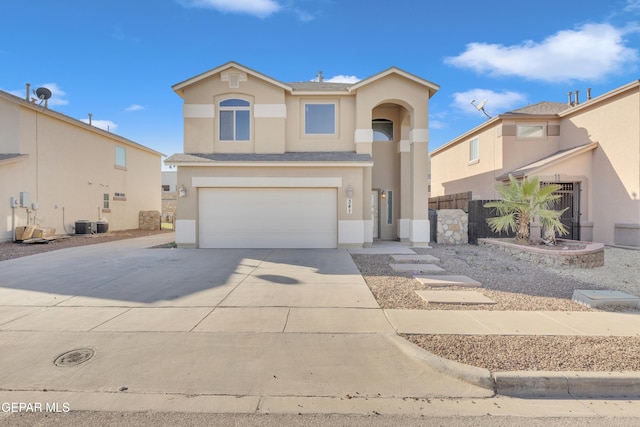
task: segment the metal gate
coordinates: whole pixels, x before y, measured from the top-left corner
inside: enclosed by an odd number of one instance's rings
[[[561,222],[567,227],[569,234],[561,237],[565,239],[576,240],[580,240],[580,183],[553,183],[560,186],[561,188],[553,194],[560,194],[561,198],[557,200],[553,210],[560,210],[568,208],[562,215]]]

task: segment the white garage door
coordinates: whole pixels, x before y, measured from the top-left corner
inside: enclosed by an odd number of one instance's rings
[[[199,188],[199,247],[204,248],[335,248],[337,244],[337,190],[325,188]]]

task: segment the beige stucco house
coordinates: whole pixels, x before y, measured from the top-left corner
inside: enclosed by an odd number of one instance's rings
[[[149,210],[161,211],[161,153],[124,138],[69,117],[26,99],[29,95],[28,90],[24,99],[0,90],[0,241],[13,238],[13,226],[36,225],[55,228],[57,234],[74,233],[75,222],[79,220],[97,221],[106,218],[110,230],[138,229],[138,211]]]
[[[470,191],[474,199],[496,199],[494,184],[508,178],[508,173],[518,177],[539,176],[543,182],[562,184],[563,200],[570,216],[573,238],[625,246],[640,246],[640,81],[635,81],[582,103],[571,97],[568,103],[543,102],[497,116],[431,152],[431,183],[432,197]]]
[[[176,238],[178,245],[187,247],[320,248],[357,247],[371,244],[374,239],[401,239],[416,245],[426,245],[429,241],[427,186],[428,114],[429,99],[439,89],[437,85],[397,68],[391,68],[353,84],[322,82],[284,83],[239,64],[230,62],[173,86],[173,90],[184,100],[184,153],[171,156],[165,163],[177,166],[178,205],[177,209]]]

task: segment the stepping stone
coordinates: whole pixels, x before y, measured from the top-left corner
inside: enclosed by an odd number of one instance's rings
[[[431,264],[389,264],[392,269],[396,271],[411,272],[429,272],[433,273],[446,271],[445,270],[435,265]]]
[[[422,298],[429,303],[456,304],[494,304],[497,303],[479,292],[471,291],[433,291],[421,290],[415,292]]]
[[[415,276],[415,278],[425,285],[432,287],[462,286],[463,287],[482,287],[482,284],[479,282],[466,276],[460,275],[438,275],[434,276]]]
[[[606,290],[574,290],[572,300],[582,304],[588,307],[593,308],[604,306],[623,306],[636,307],[640,308],[640,298],[636,296],[620,291]]]
[[[433,263],[437,263],[441,260],[431,255],[391,255],[395,261],[411,261],[416,262]]]

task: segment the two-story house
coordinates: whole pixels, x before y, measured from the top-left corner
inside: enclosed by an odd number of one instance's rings
[[[429,243],[428,198],[427,188],[428,114],[429,100],[440,87],[435,84],[397,68],[391,68],[353,84],[320,81],[284,83],[236,63],[230,62],[173,86],[173,90],[184,100],[184,153],[171,156],[165,163],[177,166],[178,216],[176,223],[176,241],[179,246],[207,248],[318,248],[359,247],[369,245],[376,239],[400,239],[418,246]]]
[[[640,81],[635,81],[596,97],[589,95],[584,103],[571,96],[568,103],[542,102],[496,116],[431,152],[431,183],[432,197],[471,191],[473,198],[483,200],[496,198],[495,185],[508,179],[509,173],[518,178],[538,176],[542,182],[561,184],[562,208],[567,207],[566,222],[571,233],[569,238],[626,246],[640,246]]]
[[[111,231],[139,228],[139,211],[160,211],[161,199],[159,191],[162,153],[115,134],[103,130],[55,111],[32,99],[28,86],[23,98],[0,90],[0,217],[4,218],[0,226],[0,241],[12,239],[14,227],[32,225],[55,228],[57,234],[73,234],[76,221],[81,220],[93,221],[106,220]]]

